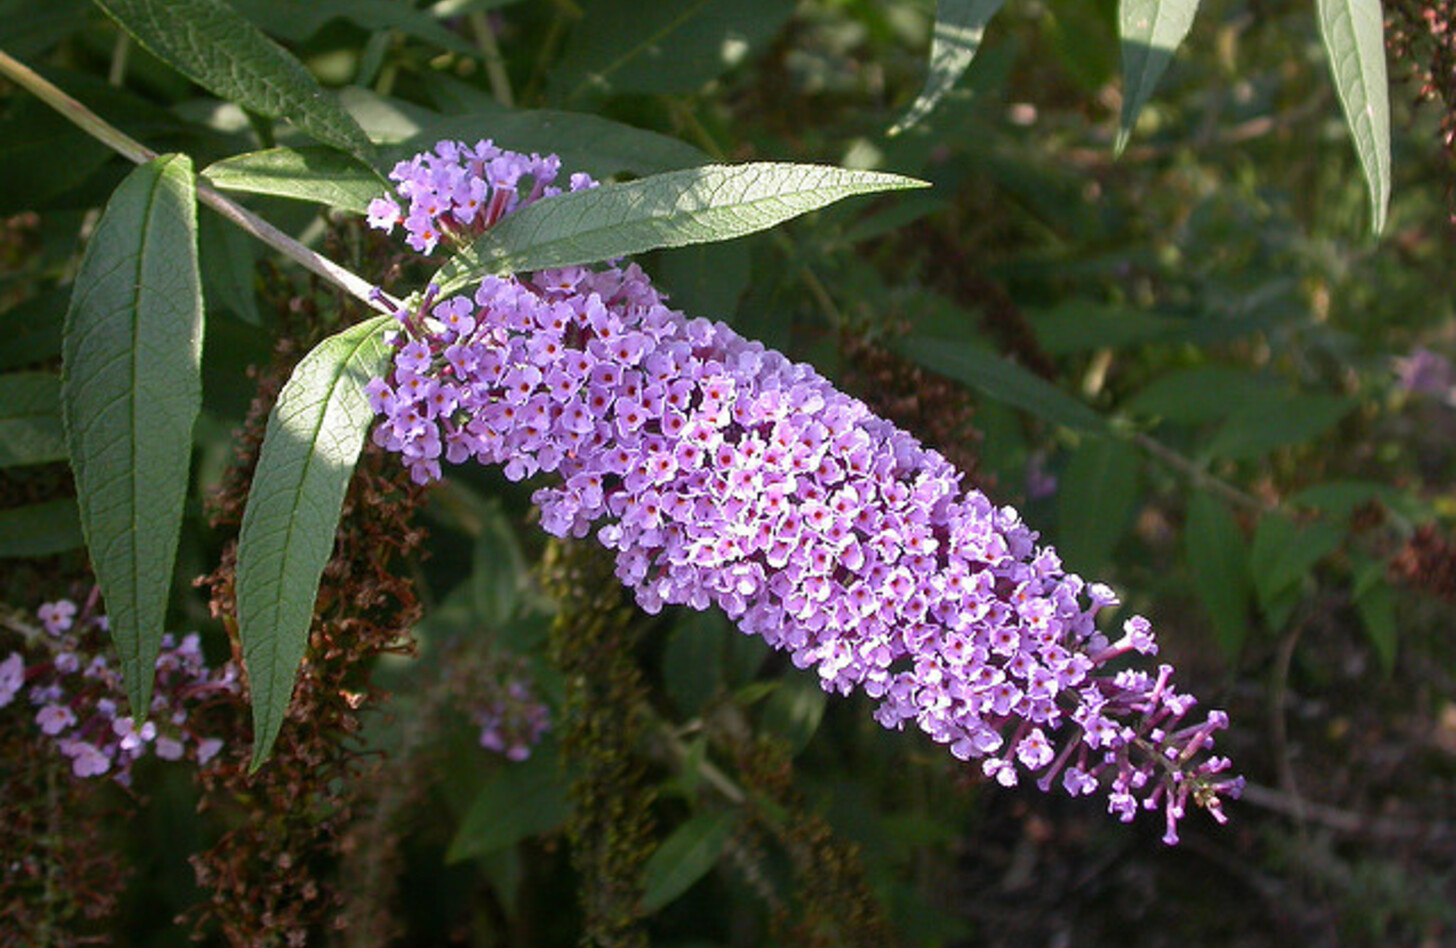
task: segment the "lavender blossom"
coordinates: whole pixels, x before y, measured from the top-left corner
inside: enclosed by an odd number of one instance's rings
[[[207,668],[196,633],[179,640],[165,634],[156,664],[157,678],[149,719],[139,726],[134,717],[120,713],[124,691],[121,675],[97,648],[104,642],[105,616],[91,616],[67,599],[41,605],[36,614],[41,630],[10,624],[27,633],[27,652],[11,652],[0,664],[0,709],[24,692],[34,707],[33,724],[54,741],[58,751],[69,760],[72,772],[78,778],[109,775],[124,785],[130,785],[132,764],[151,748],[163,759],[176,760],[189,756],[203,764],[222,748],[221,740],[197,732],[189,722],[192,709],[209,698],[239,690],[236,669],[229,663],[217,671]]]
[[[441,477],[440,460],[500,465],[512,481],[546,473],[553,479],[534,494],[544,530],[556,536],[595,537],[616,555],[616,574],[649,613],[668,604],[720,608],[745,631],[790,654],[797,667],[815,668],[824,689],[847,695],[858,689],[879,702],[874,717],[888,729],[913,724],[1006,787],[1030,774],[1044,791],[1057,782],[1073,797],[1107,786],[1110,811],[1129,822],[1139,807],[1164,810],[1169,844],[1190,799],[1223,822],[1219,794],[1239,795],[1243,779],[1227,777],[1228,758],[1201,755],[1228,717],[1214,710],[1202,722],[1188,720],[1195,699],[1172,688],[1172,668],[1113,670],[1114,659],[1157,652],[1148,621],[1134,615],[1114,641],[1095,625],[1098,612],[1119,603],[1112,589],[1071,574],[1011,507],[998,507],[976,489],[962,490],[959,473],[941,456],[804,366],[716,324],[671,310],[636,265],[603,269],[567,268],[518,277],[486,277],[472,295],[424,299],[401,312],[392,371],[366,388],[379,421],[374,441],[400,455],[419,484]],[[474,150],[444,142],[434,151],[396,169],[401,195],[412,200],[443,185],[497,195],[520,179],[493,180]],[[424,250],[420,233],[453,232],[459,222],[440,212],[417,218],[410,243]],[[515,156],[520,161],[554,176],[554,161]]]

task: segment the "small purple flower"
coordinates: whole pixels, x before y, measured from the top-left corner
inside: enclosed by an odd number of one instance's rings
[[[47,736],[54,736],[75,724],[77,719],[75,714],[67,705],[47,704],[35,715],[35,722]]]
[[[37,611],[37,616],[42,622],[46,631],[53,635],[59,635],[69,630],[73,623],[73,618],[77,611],[77,606],[69,600],[62,599],[57,601],[42,604]]]
[[[11,703],[24,685],[26,668],[24,660],[19,653],[11,653],[4,662],[0,662],[0,709]]]

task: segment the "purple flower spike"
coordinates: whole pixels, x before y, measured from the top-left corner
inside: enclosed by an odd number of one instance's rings
[[[534,496],[549,534],[595,538],[616,554],[617,575],[649,613],[669,604],[721,608],[737,625],[817,671],[823,688],[846,695],[859,688],[879,703],[874,716],[886,728],[917,727],[1006,787],[1030,775],[1044,791],[1057,782],[1073,797],[1107,787],[1109,811],[1127,821],[1140,809],[1164,809],[1169,844],[1190,799],[1223,822],[1219,795],[1238,797],[1243,779],[1227,775],[1229,760],[1204,754],[1228,718],[1216,710],[1200,723],[1187,720],[1195,700],[1173,689],[1170,669],[1114,671],[1108,663],[1157,651],[1148,621],[1132,616],[1113,641],[1095,625],[1098,610],[1119,604],[1111,589],[1071,574],[1011,507],[997,507],[978,490],[963,490],[955,467],[813,371],[718,324],[673,312],[636,265],[486,279],[472,297],[433,301],[430,319],[405,319],[390,377],[370,383],[369,395],[383,419],[374,431],[375,442],[400,453],[419,483],[440,477],[439,458],[503,465],[508,478],[554,475]],[[411,199],[425,190],[412,170],[399,190]],[[426,154],[408,167],[434,168]]]

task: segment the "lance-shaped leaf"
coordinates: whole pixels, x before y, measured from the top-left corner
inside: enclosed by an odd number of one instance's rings
[[[1389,96],[1383,35],[1383,16],[1380,0],[1317,0],[1321,32],[1342,107],[1368,186],[1372,215],[1372,230],[1377,234],[1383,230],[1388,205],[1391,180],[1389,116]]]
[[[255,739],[252,766],[255,770],[268,755],[282,723],[305,649],[322,571],[332,551],[344,496],[373,414],[363,390],[369,379],[384,372],[389,351],[381,333],[392,317],[380,315],[328,338],[312,350],[296,367],[270,416],[240,530],[236,574],[238,625],[251,688]]]
[[[696,815],[675,830],[653,854],[644,868],[644,889],[642,904],[645,911],[654,912],[672,902],[711,870],[722,856],[729,841],[735,820],[734,812],[726,810]]]
[[[288,148],[279,147],[230,157],[208,166],[202,173],[215,187],[224,190],[262,194],[313,202],[360,215],[366,213],[369,202],[389,189],[389,184],[372,169],[332,149],[317,147]]]
[[[889,131],[889,135],[897,135],[915,125],[931,112],[969,66],[979,48],[987,25],[1004,4],[1004,0],[939,0],[932,36],[929,70],[924,88],[905,115]]]
[[[0,391],[5,392],[6,398],[0,404],[0,468],[65,460],[68,455],[62,430],[60,400],[60,381],[57,375],[47,372],[19,372],[0,375]]]
[[[133,714],[147,714],[186,495],[193,426],[201,404],[200,375],[203,311],[197,252],[197,220],[191,159],[182,155],[161,156],[132,171],[113,195],[87,247],[73,291],[63,335],[62,408],[85,540],[105,600]]]
[[[1092,408],[1036,375],[989,352],[979,350],[961,340],[916,336],[899,343],[896,348],[909,358],[927,368],[980,390],[993,399],[1030,412],[1044,419],[1084,433],[1099,435],[1110,435],[1111,428],[1107,421]]]
[[[83,545],[83,541],[77,505],[72,497],[57,500],[0,510],[0,558],[27,558],[47,556],[75,549]]]
[[[1140,111],[1150,97],[1170,62],[1174,53],[1189,31],[1198,8],[1198,0],[1121,0],[1119,7],[1123,76],[1123,102],[1115,149],[1120,154],[1130,135]]]
[[[369,163],[374,148],[360,127],[292,54],[275,43],[222,0],[95,0],[99,6],[150,52],[216,95],[260,114],[287,120],[320,142],[333,145]]]
[[[525,271],[597,262],[656,249],[723,240],[750,234],[853,195],[927,186],[924,182],[892,174],[789,163],[754,163],[730,166],[708,166],[659,174],[631,182],[605,185],[541,200],[503,219],[443,268],[434,281],[444,293],[455,292],[486,274]]]

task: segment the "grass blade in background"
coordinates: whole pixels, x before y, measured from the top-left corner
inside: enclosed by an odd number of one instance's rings
[[[192,163],[185,155],[159,156],[131,172],[116,190],[88,244],[74,288],[64,332],[61,402],[84,535],[110,620],[133,713],[144,717],[150,701],[155,658],[159,650],[187,488],[193,425],[199,410],[203,307],[197,252],[197,221]]]
[[[1004,4],[1004,0],[939,0],[933,32],[928,75],[924,87],[906,114],[890,128],[888,134],[893,136],[908,130],[930,113],[970,65],[980,46],[986,26]]]
[[[381,335],[392,316],[377,316],[324,340],[298,364],[271,413],[240,530],[236,575],[239,632],[250,682],[254,724],[253,770],[266,759],[284,719],[298,667],[304,653],[322,571],[332,551],[343,499],[373,416],[362,388],[370,378],[383,372],[389,351]]]
[[[1146,103],[1193,23],[1198,7],[1198,0],[1121,0],[1119,11],[1123,77],[1123,102],[1114,151],[1121,153],[1135,125],[1138,114]]]
[[[922,181],[891,174],[794,163],[754,163],[738,165],[714,165],[659,174],[631,182],[605,185],[542,200],[504,218],[442,269],[435,279],[443,294],[454,293],[487,273],[528,271],[607,260],[655,249],[724,240],[756,232],[853,195],[927,186]]]
[[[1320,28],[1342,107],[1368,186],[1372,216],[1372,231],[1378,234],[1384,229],[1391,185],[1391,153],[1389,119],[1389,94],[1386,67],[1383,16],[1380,0],[1317,0]]]
[[[242,107],[273,118],[287,120],[319,141],[339,148],[368,163],[373,158],[373,147],[360,127],[292,54],[283,49],[222,0],[96,0],[97,4],[146,49],[211,92]]]

